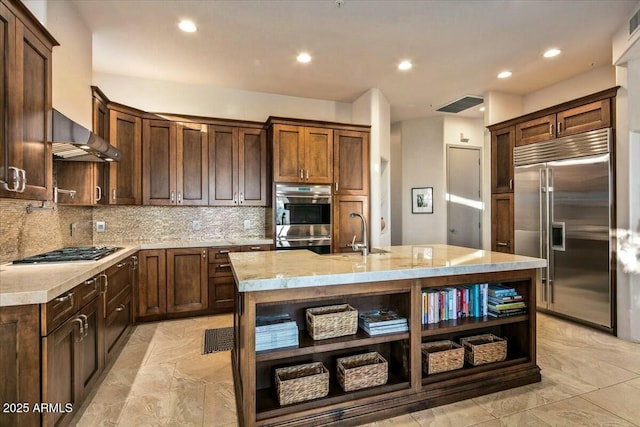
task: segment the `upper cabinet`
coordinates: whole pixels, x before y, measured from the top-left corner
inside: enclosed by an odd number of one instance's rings
[[[274,124],[271,130],[271,135],[273,143],[274,166],[273,173],[275,182],[294,182],[314,184],[333,184],[333,133],[332,129],[280,124]]]
[[[209,132],[209,204],[213,206],[266,206],[268,202],[267,197],[268,191],[267,154],[266,135],[264,129],[260,128],[241,127],[217,125],[210,125]]]
[[[514,137],[514,126],[509,127],[493,131],[491,135],[491,154],[492,164],[491,175],[491,183],[492,193],[498,193],[513,192],[513,159]]]
[[[334,194],[349,195],[369,195],[369,133],[356,131],[336,130],[334,133],[334,182],[333,190]]]
[[[143,119],[143,165],[142,169],[143,177],[143,205],[206,205],[208,200],[207,187],[207,141],[206,126],[198,124],[183,124],[165,120]]]
[[[551,114],[525,121],[515,125],[515,145],[520,146],[575,134],[591,130],[609,127],[611,126],[611,100],[607,98],[564,110]]]
[[[121,151],[122,157],[119,162],[112,162],[108,168],[108,196],[109,204],[120,205],[140,205],[142,201],[141,174],[142,152],[142,121],[137,115],[110,107],[109,116],[110,121],[109,136],[109,142]]]
[[[51,147],[47,140],[51,114],[51,92],[52,48],[58,44],[52,37],[20,2],[5,3],[3,0],[0,4],[0,46],[3,59],[0,69],[0,113],[2,117],[0,125],[0,197],[8,197],[38,200],[50,200],[52,196],[52,160]]]

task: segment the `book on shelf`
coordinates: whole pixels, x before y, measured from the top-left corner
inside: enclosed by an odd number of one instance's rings
[[[359,324],[363,325],[376,326],[391,325],[406,324],[408,320],[399,316],[396,312],[389,310],[371,310],[373,311],[360,312],[358,320]]]
[[[372,336],[384,334],[397,333],[402,332],[406,332],[409,330],[408,323],[405,322],[405,324],[401,324],[382,326],[373,327],[365,326],[361,326],[361,329],[368,334]]]
[[[487,314],[487,316],[498,318],[523,315],[527,314],[527,309],[525,308],[521,308],[523,309],[508,310],[504,311],[497,311],[489,310]]]
[[[422,320],[423,324],[427,324],[438,323],[442,321],[455,320],[468,317],[477,317],[486,316],[489,300],[488,283],[473,284],[437,289],[426,289],[422,291]]]
[[[520,302],[504,303],[497,304],[490,302],[489,301],[488,308],[496,310],[512,309],[517,308],[522,308],[526,307],[526,303],[523,301],[518,301]]]
[[[497,297],[514,296],[518,294],[515,288],[505,286],[501,284],[493,284],[489,286],[488,292],[490,296]]]
[[[524,297],[520,295],[513,295],[511,296],[497,297],[489,296],[488,298],[488,302],[499,303],[508,303],[515,302],[524,301]]]

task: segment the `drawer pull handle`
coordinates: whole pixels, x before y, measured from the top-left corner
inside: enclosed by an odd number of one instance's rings
[[[228,254],[231,252],[228,250],[222,250],[218,251],[218,254],[225,255],[223,254]]]
[[[221,264],[216,268],[228,268],[232,265],[228,263],[225,264]]]
[[[84,324],[84,333],[82,338],[88,337],[89,331],[88,316],[84,314],[80,314],[79,317],[83,322]]]
[[[77,340],[76,338],[76,342],[81,342],[84,338],[85,337],[84,332],[84,323],[82,319],[78,317],[78,318],[73,319],[73,322],[78,322],[79,324],[79,330],[80,336]]]
[[[117,312],[122,312],[126,307],[125,303],[120,305],[114,310]]]
[[[503,242],[499,241],[498,243],[497,241],[497,246],[509,246],[509,243],[507,242]]]
[[[259,246],[254,246],[249,248],[251,249],[249,250],[256,251],[260,251],[263,249]]]
[[[70,292],[64,296],[59,297],[55,298],[55,301],[58,302],[62,302],[69,301],[71,306],[73,306],[73,292]]]
[[[128,265],[129,263],[129,261],[125,261],[127,262],[118,263],[117,266],[117,268],[121,268]]]

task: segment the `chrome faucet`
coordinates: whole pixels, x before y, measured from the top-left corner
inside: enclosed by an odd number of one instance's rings
[[[76,190],[69,190],[63,189],[56,187],[54,187],[53,196],[54,194],[54,203],[58,203],[58,194],[67,194],[73,199],[77,193]]]
[[[350,218],[360,217],[362,224],[362,231],[363,239],[362,243],[355,243],[356,235],[354,235],[351,245],[353,251],[361,251],[364,257],[367,257],[368,253],[367,223],[366,220],[362,214],[356,212],[350,213]]]

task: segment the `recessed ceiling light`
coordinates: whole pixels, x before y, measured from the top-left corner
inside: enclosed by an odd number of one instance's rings
[[[512,72],[508,71],[503,71],[499,73],[497,77],[502,79],[510,77],[512,74]]]
[[[179,27],[182,31],[191,33],[196,31],[198,29],[197,28],[194,22],[189,20],[181,20],[178,25]]]
[[[483,106],[479,108],[480,113],[481,112],[484,112],[485,111],[485,107]]]
[[[400,62],[398,66],[398,69],[404,71],[408,70],[412,68],[412,64],[409,60],[405,60],[401,62]]]
[[[297,57],[297,61],[301,63],[308,63],[311,61],[311,57],[310,54],[303,52],[304,53],[300,53]]]
[[[554,48],[546,51],[543,55],[546,58],[551,58],[556,56],[560,54],[562,52],[558,49]]]

